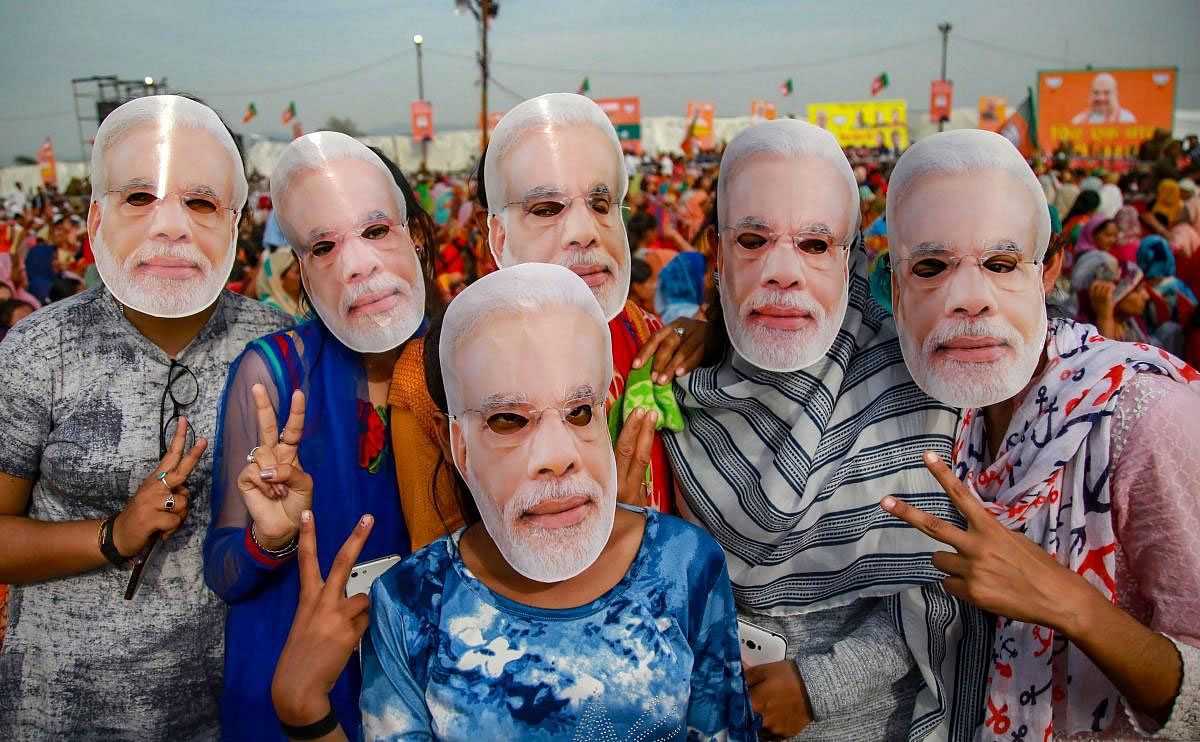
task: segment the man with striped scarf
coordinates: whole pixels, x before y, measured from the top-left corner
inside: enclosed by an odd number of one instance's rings
[[[922,462],[923,450],[949,453],[957,412],[923,394],[906,370],[891,318],[869,297],[865,255],[858,234],[858,189],[848,162],[831,134],[803,122],[779,120],[756,125],[733,138],[723,156],[718,191],[717,251],[719,312],[710,318],[705,365],[676,381],[687,428],[666,441],[682,492],[681,511],[710,530],[724,548],[741,617],[787,638],[786,660],[749,669],[747,676],[756,710],[764,716],[764,732],[815,739],[962,738],[975,730],[976,718],[957,718],[954,708],[979,709],[981,705],[951,705],[955,693],[978,696],[991,636],[981,613],[946,595],[930,559],[938,544],[915,529],[897,528],[876,505],[888,493],[952,520],[958,515]]]

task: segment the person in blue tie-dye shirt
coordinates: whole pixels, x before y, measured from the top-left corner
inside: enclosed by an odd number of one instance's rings
[[[483,519],[407,557],[378,580],[370,593],[369,629],[363,639],[363,736],[368,739],[715,739],[754,740],[757,732],[740,662],[735,610],[723,552],[707,533],[673,516],[616,504],[616,462],[602,412],[611,369],[608,332],[599,306],[581,278],[561,266],[533,263],[508,268],[480,279],[453,301],[446,315],[438,343],[449,415],[451,456],[473,496]],[[323,695],[323,674],[338,671],[365,628],[365,600],[341,598],[347,572],[369,525],[355,530],[323,586],[309,550],[313,528],[310,517],[303,524],[301,551],[309,565],[293,632],[277,668],[274,695],[279,718],[307,737],[326,732],[340,736]]]

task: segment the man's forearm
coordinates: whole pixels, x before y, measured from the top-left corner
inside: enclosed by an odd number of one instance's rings
[[[100,551],[97,540],[100,521],[94,520],[60,522],[46,522],[34,520],[24,516],[0,515],[0,582],[17,585],[37,582],[86,572],[108,564],[107,560]]]

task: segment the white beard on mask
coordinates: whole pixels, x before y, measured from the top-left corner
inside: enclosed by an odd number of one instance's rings
[[[1044,302],[1034,331],[1030,337],[1024,337],[1008,322],[997,317],[980,319],[944,320],[931,331],[918,349],[916,339],[908,332],[901,303],[896,304],[896,323],[903,357],[915,382],[929,396],[948,405],[963,408],[981,408],[1011,399],[1029,384],[1045,346],[1047,318]],[[946,358],[937,358],[938,347],[956,337],[994,337],[1005,342],[1010,349],[1002,358],[990,362],[967,362]]]
[[[363,283],[346,285],[338,307],[332,308],[316,297],[312,289],[306,267],[304,282],[310,301],[323,322],[336,338],[350,349],[359,353],[378,353],[394,349],[407,341],[420,326],[424,318],[425,290],[424,283],[420,281],[414,284],[398,276],[376,276]],[[396,305],[382,312],[356,317],[349,314],[349,309],[363,296],[394,290],[401,296]]]
[[[737,306],[729,291],[720,291],[720,297],[724,319],[731,343],[737,352],[757,367],[774,372],[791,372],[811,366],[826,355],[834,343],[843,323],[848,307],[848,286],[845,286],[833,314],[827,314],[823,306],[806,292],[782,291],[760,288],[741,306]],[[753,310],[768,305],[787,307],[806,312],[812,316],[815,327],[792,330],[768,327],[748,322],[748,317]]]
[[[224,287],[235,258],[235,250],[232,241],[220,265],[214,266],[198,247],[191,243],[168,245],[159,241],[146,241],[121,262],[117,261],[104,239],[104,230],[102,221],[93,240],[92,250],[97,271],[107,288],[120,303],[142,313],[159,318],[177,318],[195,315],[213,304]],[[184,280],[169,279],[136,270],[139,264],[152,257],[168,257],[192,261],[201,272],[200,276]]]
[[[515,571],[530,579],[543,583],[561,582],[581,574],[596,561],[607,544],[615,521],[616,499],[615,488],[608,492],[593,478],[585,474],[576,474],[567,479],[526,482],[512,497],[501,512],[479,483],[471,464],[467,465],[466,480],[473,495],[484,525],[504,558]],[[581,521],[571,526],[551,529],[541,528],[520,522],[522,514],[546,500],[562,499],[575,495],[587,495],[593,500],[587,507],[594,509]],[[610,481],[616,482],[616,466],[613,458]]]
[[[601,248],[591,248],[586,250],[572,250],[561,252],[550,262],[569,269],[582,265],[601,265],[607,269],[611,278],[599,286],[589,287],[600,305],[606,320],[610,321],[620,314],[624,308],[628,296],[631,270],[631,262],[628,257],[623,261],[617,261]],[[501,254],[500,267],[508,267],[530,261],[521,261],[516,258],[512,250],[508,249]],[[625,240],[625,255],[629,255],[628,244]]]

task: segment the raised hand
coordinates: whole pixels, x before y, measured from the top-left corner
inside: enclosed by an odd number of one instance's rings
[[[156,537],[166,540],[179,528],[188,512],[190,492],[184,483],[202,457],[207,445],[206,439],[199,438],[191,450],[184,454],[187,425],[187,418],[181,417],[169,448],[152,475],[145,480],[113,522],[113,544],[122,556],[132,557],[142,551]]]
[[[684,375],[698,366],[703,356],[708,322],[690,318],[679,318],[657,331],[640,350],[632,364],[633,368],[639,368],[653,356],[654,360],[651,372],[651,380],[657,384],[668,384],[676,377]]]
[[[639,408],[631,413],[622,428],[615,445],[618,481],[617,502],[640,507],[646,507],[648,503],[648,494],[646,488],[646,472],[651,462],[652,449],[658,413]]]
[[[968,529],[964,530],[891,496],[884,497],[880,502],[882,508],[936,540],[954,548],[957,553],[941,551],[933,553],[933,566],[949,575],[944,581],[946,591],[990,612],[1016,620],[1040,625],[1060,631],[1067,631],[1069,623],[1077,616],[1079,607],[1092,603],[1100,594],[1078,574],[1060,564],[1041,547],[1023,534],[1009,530],[999,523],[934,452],[926,452],[923,461],[968,523]]]
[[[333,560],[327,581],[321,578],[312,512],[305,510],[300,518],[299,557],[300,596],[292,626],[276,667],[272,688],[272,698],[280,721],[293,726],[304,726],[322,719],[329,711],[328,694],[348,662],[369,622],[369,598],[364,593],[347,598],[345,594],[348,577],[373,526],[373,516],[363,515]]]
[[[247,457],[247,463],[238,475],[238,486],[254,524],[254,535],[259,544],[268,549],[279,549],[290,543],[299,530],[301,513],[312,507],[313,479],[304,471],[298,458],[298,448],[304,427],[305,397],[298,389],[292,395],[291,407],[281,435],[277,431],[276,414],[262,384],[256,384],[251,388],[257,415],[259,434],[259,444]]]

